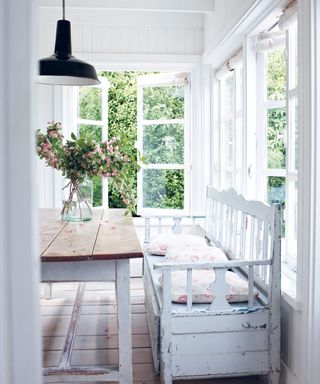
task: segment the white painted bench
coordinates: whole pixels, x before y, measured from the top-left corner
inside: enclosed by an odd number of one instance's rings
[[[232,190],[222,192],[208,186],[204,234],[210,243],[221,247],[229,257],[227,262],[207,262],[173,263],[163,262],[163,258],[145,253],[144,280],[146,303],[155,370],[161,373],[162,383],[169,384],[175,379],[203,378],[254,375],[268,375],[269,384],[279,384],[280,366],[280,208],[277,204],[271,207],[256,201],[248,201]],[[192,304],[192,272],[197,269],[214,269],[216,278],[212,285],[216,297],[211,304]],[[248,302],[229,304],[226,300],[226,292],[227,288],[224,277],[228,268],[246,277],[248,284]],[[187,304],[171,303],[171,272],[177,270],[187,270]],[[150,239],[149,217],[146,224],[146,240]],[[181,228],[177,217],[174,226],[176,234]],[[162,287],[159,281],[159,274],[162,274]],[[255,292],[260,293],[257,299]]]

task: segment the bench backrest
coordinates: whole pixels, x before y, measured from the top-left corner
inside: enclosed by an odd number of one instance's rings
[[[247,200],[232,189],[225,191],[220,191],[208,185],[207,190],[206,208],[205,235],[209,241],[223,249],[231,260],[271,260],[271,265],[262,265],[255,268],[255,281],[264,289],[268,292],[272,281],[274,269],[280,269],[280,207],[277,205],[269,206],[260,202]]]

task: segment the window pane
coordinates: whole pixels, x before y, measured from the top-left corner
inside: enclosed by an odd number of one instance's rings
[[[158,208],[179,209],[183,209],[184,205],[184,170],[162,170],[147,169],[143,171],[143,207],[148,208]]]
[[[294,41],[294,48],[295,46],[294,53],[294,82],[293,86],[295,87],[298,86],[298,37],[297,28],[295,28]]]
[[[286,68],[285,49],[280,49],[278,50],[274,50],[267,54],[267,96],[268,100],[281,100],[285,99],[286,95]]]
[[[294,98],[290,100],[289,101],[289,105],[291,117],[290,127],[291,131],[291,140],[292,158],[290,166],[291,169],[297,170],[298,168],[298,101],[297,97]]]
[[[235,100],[236,102],[235,93],[235,74],[231,74],[233,75],[229,76],[225,79],[224,98],[224,104],[225,102],[224,109],[224,114],[227,115],[234,114],[235,112]]]
[[[298,40],[297,27],[297,23],[296,23],[289,28],[289,89],[293,89],[297,87],[298,83]]]
[[[237,188],[235,171],[237,150],[236,133],[236,124],[241,122],[238,117],[237,114],[241,115],[241,97],[239,93],[239,89],[236,89],[236,85],[241,88],[241,75],[237,69],[225,78],[221,80],[221,188],[226,189],[230,187]],[[238,111],[236,111],[236,104],[238,107]],[[239,125],[239,129],[241,130],[241,125]]]
[[[184,126],[180,124],[163,124],[159,125],[154,125],[144,126],[143,131],[143,153],[149,164],[183,164],[184,160]]]
[[[284,212],[286,195],[285,197],[286,185],[286,178],[284,177],[269,176],[267,182],[267,201],[269,204],[273,204],[277,203],[281,205],[282,209],[281,214],[281,237],[285,237],[285,223],[284,219],[285,215]]]
[[[79,116],[81,119],[98,120],[102,120],[102,88],[84,87],[79,87]]]
[[[232,187],[234,187],[233,177],[233,173],[226,171],[224,173],[224,180],[222,181],[223,187],[224,189],[228,189]]]
[[[166,119],[180,119],[184,118],[184,88],[183,84],[178,86],[169,86],[147,87],[143,89],[143,118],[147,120]]]
[[[99,142],[102,142],[102,126],[88,125],[83,124],[79,124],[78,127],[78,131],[80,136],[82,135],[86,135],[86,136],[90,135],[93,139]]]
[[[298,217],[298,181],[296,181],[294,182],[293,201],[292,205],[293,215],[293,238],[295,242],[295,247],[293,251],[294,254],[297,255],[297,237]]]
[[[235,160],[235,139],[234,124],[234,120],[230,120],[225,122],[225,150],[226,158],[225,160],[227,165],[233,165],[233,164]]]
[[[93,183],[93,207],[102,206],[102,192],[103,182],[102,177],[98,176],[94,176],[92,179]]]
[[[267,119],[268,123],[267,132],[267,156],[268,168],[277,169],[281,169],[286,168],[286,149],[285,145],[286,123],[286,113],[285,108],[277,108],[275,109],[269,109],[267,113],[268,114]]]
[[[298,205],[297,202],[297,198],[298,184],[296,179],[292,179],[287,181],[288,185],[287,187],[288,193],[286,204],[286,240],[286,252],[284,260],[293,270],[296,270],[296,266],[297,260],[296,261],[297,251],[297,215],[298,217],[297,209]]]
[[[293,218],[294,223],[293,228],[294,226],[294,232],[293,237],[296,242],[297,240],[297,233],[298,215],[298,183],[296,180],[294,183],[293,202],[293,214],[294,220]]]

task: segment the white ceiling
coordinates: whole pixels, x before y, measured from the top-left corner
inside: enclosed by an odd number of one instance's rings
[[[66,9],[70,8],[87,9],[103,9],[112,10],[135,11],[173,12],[192,13],[210,13],[214,11],[214,0],[66,0]],[[62,0],[39,0],[38,4],[42,8],[62,8]]]

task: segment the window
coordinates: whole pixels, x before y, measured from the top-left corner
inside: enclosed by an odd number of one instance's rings
[[[297,129],[297,110],[298,106],[297,91],[297,27],[294,23],[283,36],[283,46],[278,46],[263,53],[258,54],[258,65],[263,67],[262,73],[263,81],[258,82],[258,100],[260,92],[261,97],[258,106],[258,122],[257,139],[258,143],[257,164],[257,197],[269,203],[280,203],[283,209],[282,216],[281,234],[283,239],[282,244],[282,261],[286,262],[294,271],[296,267],[297,240],[297,189],[298,183],[297,160],[297,146],[298,142]]]
[[[211,157],[212,161],[212,184],[218,188],[224,189],[232,187],[250,199],[260,200],[271,204],[280,203],[282,207],[282,266],[283,286],[290,297],[294,297],[296,293],[297,251],[297,232],[298,216],[297,212],[298,178],[298,74],[297,5],[293,2],[277,20],[272,13],[246,35],[243,47],[216,71],[212,84],[213,100]],[[231,48],[227,44],[220,46],[227,49]],[[258,28],[262,32],[257,35]]]
[[[74,91],[75,93],[74,98],[76,115],[74,118],[77,134],[88,134],[92,135],[94,139],[100,142],[108,139],[108,90],[109,84],[106,78],[100,78],[101,84],[93,87],[75,87]],[[100,177],[93,177],[93,206],[108,205],[108,195],[107,180]]]
[[[227,189],[231,187],[241,192],[243,185],[243,139],[242,118],[243,80],[243,75],[242,66],[238,66],[237,68],[230,72],[220,80],[220,167],[220,189]]]
[[[263,77],[261,93],[263,96],[261,108],[263,113],[258,113],[258,123],[259,129],[257,139],[262,143],[258,146],[263,150],[257,152],[257,162],[258,166],[257,179],[257,186],[258,196],[270,204],[275,203],[280,203],[284,209],[285,207],[286,175],[286,135],[287,131],[286,106],[286,68],[285,47],[269,51],[263,54],[262,62],[263,68]],[[283,225],[282,230],[282,235],[285,236],[285,230]]]
[[[189,208],[189,166],[187,162],[189,158],[188,114],[189,108],[188,81],[185,74],[162,74],[142,76],[138,78],[138,146],[141,153],[147,160],[147,164],[142,167],[138,177],[138,212],[143,214],[152,213],[168,214],[176,212],[187,213]]]
[[[189,138],[190,100],[187,74],[132,72],[111,72],[101,71],[98,76],[102,83],[95,87],[74,87],[70,90],[64,90],[66,100],[70,100],[70,106],[67,101],[64,106],[64,120],[66,127],[71,127],[70,132],[65,132],[66,136],[73,132],[79,135],[83,133],[90,134],[97,140],[102,141],[114,136],[120,137],[123,142],[123,148],[129,156],[136,156],[136,147],[148,161],[137,177],[136,169],[132,167],[132,173],[126,182],[131,188],[133,199],[138,195],[139,205],[136,212],[145,214],[151,209],[152,213],[167,214],[188,214],[190,202],[189,196],[190,160]],[[94,206],[125,207],[116,186],[109,180],[96,177],[94,181]]]
[[[288,59],[287,78],[287,124],[288,128],[287,137],[287,170],[286,177],[287,181],[286,190],[287,198],[286,221],[286,256],[285,260],[292,269],[296,269],[297,261],[297,202],[298,180],[298,50],[297,27],[297,23],[293,23],[287,31],[287,55]]]

